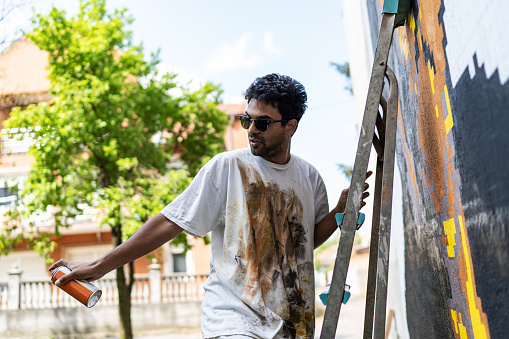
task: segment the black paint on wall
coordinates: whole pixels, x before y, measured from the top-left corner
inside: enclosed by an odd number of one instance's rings
[[[506,338],[509,331],[509,81],[501,85],[497,71],[488,79],[484,67],[479,65],[474,54],[475,75],[469,74],[467,69],[451,92],[451,103],[453,108],[454,136],[456,153],[455,162],[461,177],[461,195],[472,258],[477,292],[482,301],[482,309],[487,314],[491,338]]]
[[[407,316],[408,328],[411,338],[455,338],[451,323],[450,308],[448,304],[450,297],[450,286],[447,271],[436,245],[433,240],[433,236],[436,230],[430,229],[423,239],[415,235],[416,227],[406,229],[405,238],[406,254],[405,259]]]
[[[439,221],[430,216],[425,217],[430,221],[423,225],[416,225],[417,217],[412,213],[415,209],[412,205],[412,200],[409,188],[414,184],[408,181],[406,175],[402,175],[403,199],[403,209],[405,240],[405,280],[406,288],[405,292],[408,330],[411,338],[455,338],[450,319],[450,310],[449,301],[451,297],[451,293],[447,270],[437,243],[437,234],[441,233]],[[401,144],[397,148],[398,156],[398,165],[401,173],[409,173]]]
[[[476,56],[474,55],[475,74],[471,80],[467,69],[451,92],[451,102],[453,106],[454,136],[456,147],[456,163],[460,170],[462,182],[469,185],[462,185],[462,200],[465,208],[468,203],[476,214],[482,211],[490,211],[509,206],[509,81],[501,85],[497,71],[488,79],[483,66],[479,67]]]
[[[457,83],[452,85],[448,67],[444,70],[451,103],[454,124],[450,134],[446,137],[453,152],[453,164],[458,181],[453,184],[458,191],[455,212],[460,212],[459,202],[463,208],[475,280],[476,292],[481,301],[482,312],[487,315],[490,338],[507,338],[509,331],[509,81],[502,84],[497,72],[487,76],[484,68],[473,55],[475,74],[469,74],[467,69]],[[398,135],[397,158],[402,176],[405,243],[405,292],[408,328],[411,338],[454,338],[454,326],[451,319],[451,309],[464,314],[463,322],[471,335],[472,326],[465,294],[461,290],[458,274],[465,275],[464,267],[460,273],[459,251],[454,258],[448,257],[447,250],[442,241],[444,230],[441,220],[447,220],[450,216],[437,214],[430,197],[429,186],[424,184],[417,170],[426,172],[428,164],[423,154],[418,136],[418,122],[419,106],[413,94],[404,91],[399,94],[405,135]],[[412,64],[396,55],[393,41],[392,59],[401,90],[411,88],[415,80],[419,92],[419,76],[409,80],[409,68],[413,66],[419,75],[419,56],[434,65],[434,58],[423,36],[423,52],[418,49],[416,36]],[[366,0],[374,49],[378,35],[380,3],[372,0]],[[440,27],[445,27],[443,22],[444,6],[442,2],[438,15]],[[408,165],[414,166],[416,187],[412,181]],[[419,20],[418,6],[412,6],[413,17]],[[444,31],[443,48],[445,54],[447,43],[447,32]],[[460,235],[456,232],[456,243],[459,247]],[[411,156],[411,162],[408,158],[407,151]],[[457,213],[455,223],[459,221]]]

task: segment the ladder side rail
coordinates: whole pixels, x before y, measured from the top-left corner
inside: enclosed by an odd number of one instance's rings
[[[374,313],[376,289],[377,269],[379,235],[380,219],[381,197],[382,189],[383,167],[382,155],[377,156],[377,162],[373,203],[372,227],[371,234],[369,258],[365,308],[364,323],[364,331],[363,338],[372,338],[374,319]]]
[[[373,334],[375,300],[376,294],[377,266],[379,237],[381,202],[383,171],[383,159],[385,139],[385,125],[387,113],[387,102],[383,96],[380,97],[380,104],[383,114],[377,114],[376,128],[380,138],[380,152],[376,147],[375,141],[373,144],[377,152],[377,160],[373,201],[372,225],[371,232],[367,282],[366,291],[363,338],[367,338],[371,339]]]
[[[387,299],[387,288],[390,241],[393,185],[397,126],[398,102],[398,84],[395,76],[391,69],[387,67],[386,74],[390,84],[390,93],[388,103],[388,109],[386,119],[386,132],[384,161],[382,193],[379,245],[379,253],[377,271],[378,271],[375,313],[374,338],[385,338],[385,332],[386,309]]]
[[[340,237],[326,309],[320,339],[334,339],[341,307],[342,298],[352,250],[362,195],[368,164],[380,99],[384,83],[384,76],[394,28],[395,14],[387,14],[383,13],[380,32],[375,55],[364,114],[350,188],[347,200],[344,220]]]

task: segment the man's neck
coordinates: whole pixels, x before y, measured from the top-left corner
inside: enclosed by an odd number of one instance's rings
[[[283,165],[287,164],[290,160],[291,159],[290,144],[286,147],[286,151],[279,154],[273,157],[262,157],[263,159],[268,161],[279,165]]]

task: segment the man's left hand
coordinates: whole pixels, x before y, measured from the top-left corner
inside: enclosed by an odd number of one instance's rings
[[[342,191],[336,208],[338,212],[338,213],[342,213],[345,211],[347,199],[349,191],[349,188],[347,188]],[[369,196],[369,192],[367,192],[368,188],[369,188],[369,184],[365,183],[364,185],[364,189],[362,194],[362,198],[360,208],[361,210],[366,204],[367,203],[363,200]],[[373,172],[369,170],[366,174],[366,179],[367,179],[371,176]]]

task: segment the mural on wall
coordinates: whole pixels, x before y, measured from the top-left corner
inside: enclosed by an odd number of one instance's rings
[[[400,92],[397,157],[402,178],[404,207],[406,305],[408,328],[411,337],[458,338],[503,338],[509,333],[509,241],[508,233],[509,211],[509,107],[509,39],[505,21],[509,12],[509,3],[500,1],[476,1],[430,0],[426,1],[414,1],[406,25],[396,30],[390,56],[390,64],[398,79]],[[367,1],[373,39],[376,44],[382,1]]]

